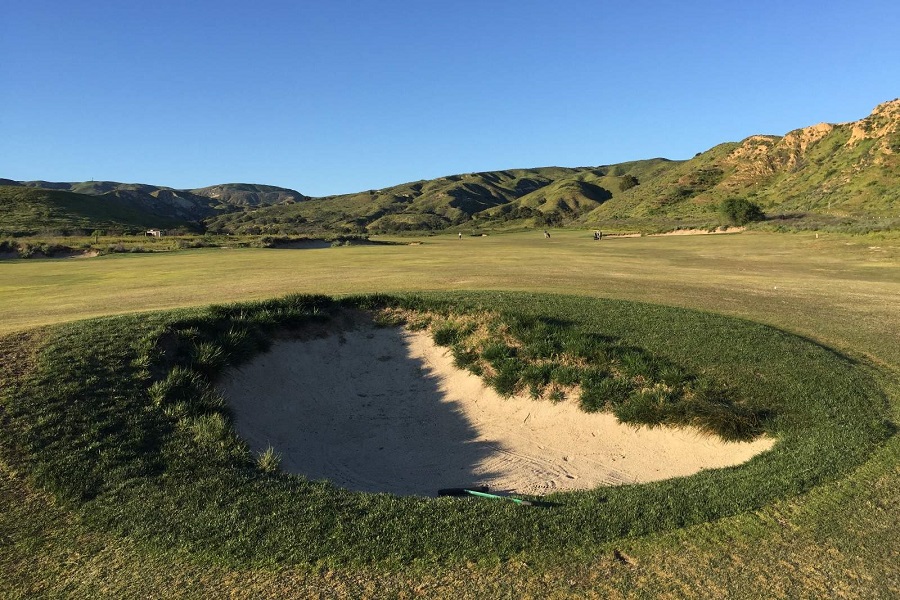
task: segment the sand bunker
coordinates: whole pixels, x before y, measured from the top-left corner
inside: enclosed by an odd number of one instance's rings
[[[728,443],[685,429],[633,427],[619,424],[611,414],[584,414],[571,400],[559,403],[525,398],[501,398],[478,377],[454,367],[448,349],[436,346],[428,334],[395,328],[364,327],[318,339],[281,341],[247,365],[229,372],[218,387],[233,407],[236,429],[255,452],[271,446],[282,456],[282,469],[314,479],[327,479],[346,489],[433,497],[439,488],[485,484],[495,491],[540,495],[559,490],[585,489],[603,485],[653,481],[738,464],[773,446],[770,438],[747,443]]]

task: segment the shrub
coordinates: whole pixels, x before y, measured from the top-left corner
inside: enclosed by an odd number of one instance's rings
[[[620,177],[619,182],[619,189],[623,192],[636,186],[639,185],[638,179],[632,175],[625,175]]]
[[[757,205],[745,199],[738,198],[724,200],[719,207],[719,213],[730,224],[741,226],[754,221],[760,221],[764,220],[765,216],[761,208]]]

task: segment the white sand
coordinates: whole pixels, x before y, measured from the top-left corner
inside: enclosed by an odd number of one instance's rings
[[[218,386],[233,408],[237,430],[255,452],[272,445],[282,456],[282,469],[314,479],[328,479],[347,489],[433,497],[439,488],[486,484],[494,491],[539,495],[558,490],[585,489],[603,485],[653,481],[741,463],[772,447],[773,439],[760,439],[751,443],[727,443],[687,429],[639,428],[619,424],[613,415],[583,413],[571,400],[559,403],[525,398],[504,399],[485,386],[480,378],[454,367],[448,350],[435,345],[428,334],[399,329],[366,327],[307,341],[281,341],[249,364],[226,375]]]

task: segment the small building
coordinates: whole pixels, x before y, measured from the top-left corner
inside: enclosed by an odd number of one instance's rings
[[[146,231],[145,236],[150,236],[160,238],[158,237],[162,237],[162,231],[158,229],[150,229]]]

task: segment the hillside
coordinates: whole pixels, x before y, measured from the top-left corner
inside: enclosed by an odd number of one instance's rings
[[[613,196],[611,189],[620,190],[634,180],[633,171],[641,176],[666,170],[676,163],[661,158],[608,167],[550,167],[461,174],[353,194],[311,199],[302,203],[262,208],[251,212],[222,214],[208,221],[210,230],[231,233],[310,233],[320,231],[351,233],[372,233],[429,230],[477,226],[501,226],[507,222],[520,226],[544,226],[569,222],[599,206]]]
[[[189,190],[192,194],[216,200],[225,205],[237,207],[250,207],[299,202],[309,198],[294,190],[273,186],[253,184],[230,183]]]
[[[75,219],[75,206],[95,206],[87,201],[44,195],[68,206],[66,214],[86,228],[100,227],[110,210],[148,228],[164,221],[220,233],[249,234],[356,234],[422,231],[566,226],[643,230],[717,226],[722,222],[717,210],[724,200],[742,199],[756,204],[775,225],[865,230],[898,226],[900,192],[900,98],[879,105],[868,117],[851,123],[815,125],[778,135],[753,135],[740,142],[723,143],[684,161],[654,159],[591,167],[549,167],[460,174],[345,195],[310,198],[294,190],[272,186],[234,183],[184,190],[149,185],[106,182],[58,183],[42,181],[18,182],[0,179],[0,184],[87,195],[104,204]],[[40,215],[42,209],[25,212],[21,207],[3,209],[19,216],[0,219],[0,229],[12,231],[42,230],[55,224],[27,221],[26,214]]]
[[[49,232],[58,233],[89,233],[95,229],[133,231],[151,227],[162,228],[181,228],[198,230],[202,228],[200,224],[167,213],[162,203],[154,203],[150,209],[143,208],[141,202],[130,199],[124,191],[107,193],[97,196],[59,190],[34,188],[10,185],[0,185],[0,235],[32,235]]]
[[[1,185],[18,185],[36,188],[68,191],[91,195],[102,195],[108,193],[127,192],[133,196],[160,198],[164,203],[174,198],[203,205],[219,204],[228,207],[250,207],[302,201],[308,198],[295,190],[273,186],[241,183],[229,183],[193,189],[179,190],[167,187],[144,184],[132,184],[107,181],[71,182],[28,181],[20,182],[0,179]],[[210,204],[209,200],[217,201]]]
[[[251,212],[222,214],[207,221],[211,230],[235,233],[309,233],[319,231],[366,233],[477,228],[484,229],[559,226],[643,230],[718,226],[722,221],[717,211],[724,200],[743,199],[758,205],[773,223],[807,227],[832,227],[854,230],[896,226],[900,196],[900,99],[880,104],[868,117],[851,123],[815,125],[780,135],[754,135],[740,142],[723,143],[684,162],[656,159],[593,167],[569,168],[542,168],[462,174],[354,194],[314,199],[300,204],[268,207]]]
[[[625,218],[676,218],[700,220],[711,217],[720,203],[726,198],[745,198],[757,204],[768,214],[788,218],[804,217],[848,224],[867,220],[896,218],[900,197],[900,98],[880,105],[867,117],[859,121],[841,124],[820,124],[792,131],[783,136],[754,135],[738,143],[721,144],[615,197],[585,217],[584,222],[590,224]]]
[[[106,229],[121,229],[128,230],[148,228],[181,229],[196,231],[205,231],[205,221],[224,212],[239,211],[254,207],[304,201],[308,198],[293,190],[272,186],[249,184],[224,184],[190,190],[182,190],[145,184],[129,184],[107,181],[73,182],[28,181],[23,182],[0,179],[0,230],[2,234],[28,235],[48,231],[64,231]]]

